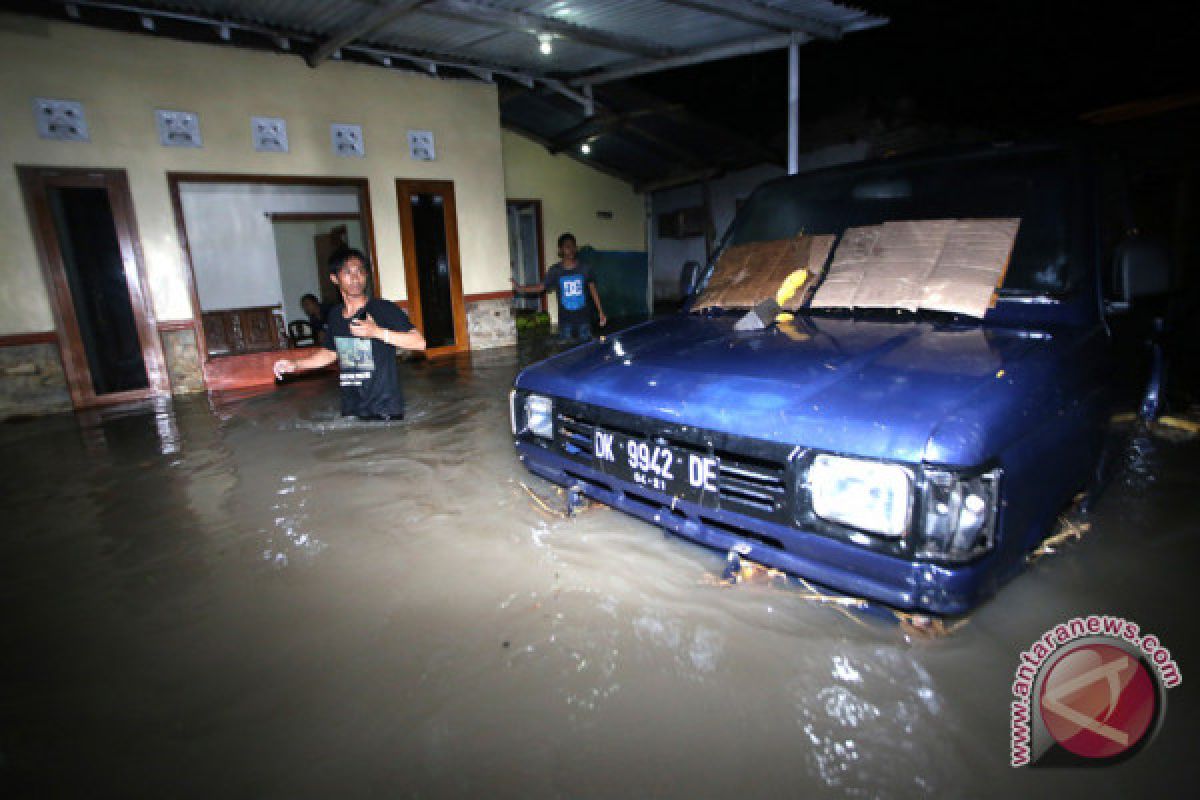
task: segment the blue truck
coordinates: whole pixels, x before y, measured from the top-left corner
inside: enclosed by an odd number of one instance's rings
[[[797,575],[836,591],[912,611],[951,616],[970,611],[1023,569],[1028,555],[1053,529],[1060,512],[1095,483],[1110,413],[1110,337],[1105,317],[1141,296],[1164,292],[1168,269],[1160,250],[1104,229],[1098,174],[1084,151],[1052,145],[1009,145],[847,166],[773,180],[753,192],[726,233],[720,248],[793,236],[797,231],[841,235],[849,228],[895,220],[1020,218],[1003,283],[982,319],[941,312],[851,308],[803,308],[794,318],[746,332],[735,327],[747,308],[684,310],[571,349],[521,371],[509,400],[516,452],[529,471],[689,539]],[[712,263],[699,276],[693,297],[712,273]]]

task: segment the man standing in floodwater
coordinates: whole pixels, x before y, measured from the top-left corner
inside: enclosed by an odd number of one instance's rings
[[[274,364],[276,378],[295,371],[322,368],[337,359],[340,369],[342,415],[369,420],[403,419],[404,408],[396,360],[397,348],[422,352],[427,347],[423,335],[414,328],[405,312],[386,300],[370,297],[368,291],[368,260],[360,250],[341,247],[329,257],[329,278],[339,289],[344,303],[329,310],[324,347],[311,355],[298,359],[281,359]]]
[[[558,334],[560,339],[586,341],[592,338],[591,320],[592,312],[590,305],[594,304],[600,327],[604,327],[607,322],[590,268],[577,259],[578,248],[575,236],[570,233],[563,233],[558,239],[558,250],[561,261],[548,270],[543,281],[537,284],[521,285],[512,280],[516,294],[540,294],[549,291],[555,291],[558,308]]]

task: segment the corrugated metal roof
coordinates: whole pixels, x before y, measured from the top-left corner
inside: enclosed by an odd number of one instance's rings
[[[571,3],[560,0],[544,0],[532,3],[510,0],[500,4],[512,7],[527,6],[528,10],[552,16],[584,26],[602,29],[630,37],[650,38],[657,42],[679,49],[688,49],[744,37],[763,32],[763,28],[678,6],[668,8],[664,14],[664,3],[641,0],[603,0]]]
[[[321,2],[314,0],[193,0],[189,2],[168,2],[141,4],[169,8],[174,10],[255,23],[266,26],[277,26],[296,33],[320,34],[345,27],[360,17],[371,6],[350,0],[342,0],[335,2]]]
[[[128,9],[159,9],[281,29],[281,33],[306,34],[319,39],[351,28],[371,15],[397,5],[406,9],[394,19],[353,37],[360,43],[411,48],[424,53],[450,54],[473,61],[495,61],[497,66],[580,77],[602,66],[631,62],[631,51],[619,46],[627,41],[636,55],[639,45],[679,54],[692,53],[789,29],[804,33],[803,20],[812,20],[844,32],[882,22],[863,11],[825,0],[728,0],[708,3],[685,0],[427,0],[423,2],[369,2],[365,0],[192,0],[188,2],[143,0],[120,3],[82,2],[76,6],[122,6]],[[538,53],[538,32],[552,37],[554,51],[548,58]],[[572,26],[573,30],[547,30],[546,22]]]
[[[312,66],[337,56],[400,68],[436,69],[438,75],[506,81],[500,93],[502,121],[559,151],[582,158],[576,147],[586,138],[592,150],[586,161],[638,184],[654,184],[705,165],[712,169],[730,169],[774,157],[762,143],[749,142],[675,110],[662,110],[655,98],[641,96],[621,80],[627,76],[785,46],[792,41],[827,38],[887,22],[863,11],[826,0],[386,0],[59,0],[46,4],[46,14],[101,25],[128,27],[129,15],[162,16],[166,34],[215,43],[219,38],[242,46],[282,48],[304,56]]]

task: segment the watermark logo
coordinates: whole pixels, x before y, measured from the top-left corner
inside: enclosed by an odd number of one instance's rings
[[[1099,766],[1127,760],[1146,746],[1160,727],[1166,710],[1166,690],[1180,684],[1181,674],[1168,649],[1153,635],[1143,635],[1137,624],[1118,617],[1094,615],[1055,625],[1021,654],[1012,689],[1011,724],[1011,762],[1013,766]]]

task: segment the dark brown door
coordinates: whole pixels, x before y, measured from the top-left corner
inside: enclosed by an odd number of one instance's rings
[[[341,303],[341,295],[337,288],[329,279],[328,264],[330,256],[337,250],[349,246],[348,231],[344,224],[331,229],[328,233],[314,235],[314,245],[316,256],[317,284],[320,288],[321,302],[325,304],[336,305]]]
[[[396,181],[403,243],[409,311],[412,320],[425,336],[429,355],[435,355],[466,351],[469,347],[461,278],[453,183],[441,181]]]
[[[153,313],[146,292],[147,284],[124,170],[89,170],[19,167],[18,171],[32,223],[39,257],[51,294],[64,366],[75,407],[83,407],[136,400],[170,392]]]

